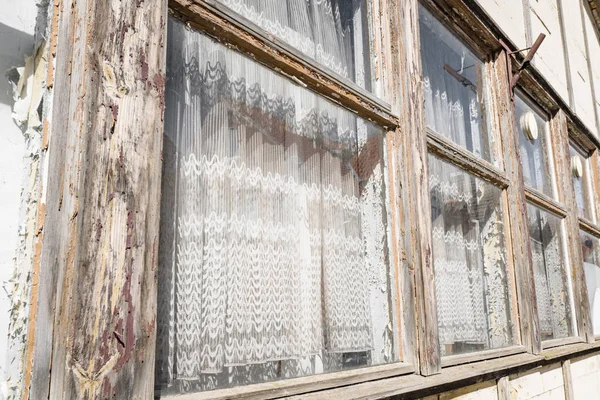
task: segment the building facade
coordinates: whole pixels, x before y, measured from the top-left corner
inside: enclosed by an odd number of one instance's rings
[[[7,45],[22,37],[10,30],[2,44],[12,58],[29,56],[6,75],[12,83],[12,117],[25,136],[5,155],[24,160],[3,167],[10,231],[0,253],[14,255],[6,300],[8,336],[2,396],[12,399],[151,399],[257,399],[261,398],[336,399],[412,398],[417,399],[600,399],[600,269],[600,19],[596,0],[56,0],[33,5],[27,48],[16,50]],[[0,116],[15,134],[6,112]]]

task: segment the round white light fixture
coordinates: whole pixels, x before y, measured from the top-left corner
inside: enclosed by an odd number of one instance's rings
[[[581,178],[583,175],[583,165],[580,157],[576,155],[574,155],[571,160],[572,171],[574,176],[577,178]]]
[[[527,139],[531,141],[535,141],[538,137],[538,127],[537,122],[534,114],[530,111],[526,111],[520,118],[519,122],[523,133]]]

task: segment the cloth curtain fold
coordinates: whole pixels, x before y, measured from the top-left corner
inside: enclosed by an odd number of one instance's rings
[[[257,25],[261,28],[339,75],[352,81],[361,87],[371,91],[370,72],[370,65],[366,0],[217,0],[229,8]]]
[[[294,360],[305,371],[289,373],[293,376],[315,370],[315,354],[324,362],[338,363],[352,353],[372,352],[374,346],[370,286],[375,269],[384,267],[383,263],[370,266],[364,243],[385,236],[385,225],[378,224],[370,239],[364,216],[374,212],[384,219],[382,132],[345,110],[292,83],[259,64],[170,19],[167,100],[165,128],[163,199],[159,280],[159,309],[157,359],[157,382],[167,384],[176,379],[195,380],[233,368],[265,364],[260,380],[268,379],[271,364]],[[275,375],[285,376],[279,363]],[[248,380],[256,379],[248,371]]]

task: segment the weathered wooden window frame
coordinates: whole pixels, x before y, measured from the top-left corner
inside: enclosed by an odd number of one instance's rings
[[[568,139],[569,143],[584,153],[582,156],[586,162],[588,175],[586,181],[589,196],[585,205],[590,212],[589,218],[577,215],[577,236],[581,230],[600,240],[600,217],[598,213],[600,210],[600,204],[591,200],[600,198],[600,182],[598,182],[599,174],[598,176],[600,159],[598,150],[590,151],[585,149],[585,145],[583,144],[581,138],[585,136],[575,124],[567,122]],[[589,342],[600,339],[600,335],[593,335],[593,323],[591,319],[591,310],[588,309],[587,315],[582,316],[582,318],[589,318],[585,321],[589,325],[588,338]],[[580,244],[575,250],[578,254],[580,258],[580,262],[583,263],[583,254]],[[587,300],[587,286],[584,284],[585,294],[584,299]],[[572,164],[568,163],[567,168]]]
[[[486,118],[490,121],[487,128],[491,131],[487,134],[494,139],[490,141],[490,152],[496,159],[497,166],[479,157],[426,126],[427,146],[427,153],[432,154],[442,160],[458,167],[463,171],[483,180],[500,189],[504,224],[504,238],[507,248],[507,261],[506,266],[510,297],[515,335],[515,344],[502,348],[484,350],[470,353],[446,356],[441,359],[440,364],[441,368],[450,366],[526,352],[523,342],[519,319],[520,312],[517,297],[517,281],[515,273],[515,266],[511,251],[514,246],[510,232],[508,197],[507,190],[512,183],[507,174],[503,169],[504,163],[502,159],[503,152],[500,145],[500,139],[498,130],[494,123],[497,110],[491,96],[494,90],[494,81],[490,79],[490,70],[493,66],[492,56],[487,52],[482,52],[480,48],[476,48],[459,32],[446,22],[444,22],[445,14],[428,2],[420,2],[434,17],[479,58],[482,60],[485,84],[483,94],[487,101],[486,108]],[[428,188],[428,176],[427,181],[423,183]],[[434,305],[436,315],[438,306]]]
[[[251,22],[214,0],[168,0],[169,13],[196,30],[250,57],[301,85],[355,113],[359,116],[373,122],[386,130],[387,170],[389,185],[387,196],[390,202],[391,225],[389,229],[391,237],[390,265],[395,279],[396,302],[394,306],[395,321],[398,326],[397,348],[400,358],[399,362],[356,369],[223,389],[185,395],[187,399],[222,399],[240,396],[257,396],[269,398],[293,395],[309,391],[329,389],[344,385],[385,378],[415,372],[416,363],[413,300],[413,272],[400,257],[406,252],[402,244],[409,242],[403,237],[404,223],[398,199],[402,200],[400,182],[399,166],[402,162],[399,135],[398,96],[393,95],[396,91],[393,83],[398,79],[392,75],[393,64],[390,41],[399,39],[389,31],[397,14],[391,14],[389,19],[384,18],[386,14],[395,9],[395,0],[368,0],[374,6],[369,27],[375,53],[379,59],[374,76],[381,84],[381,98],[376,96],[348,80],[343,79],[282,41],[265,32]],[[385,102],[382,98],[392,98],[397,102],[392,105]],[[165,398],[181,398],[177,396],[166,396]],[[389,20],[389,26],[382,23]]]
[[[570,344],[584,342],[585,336],[581,322],[581,313],[576,304],[579,296],[576,292],[578,286],[575,282],[574,277],[577,272],[575,266],[573,256],[573,248],[570,240],[572,213],[570,201],[571,197],[564,178],[565,172],[564,138],[560,135],[564,124],[560,111],[553,114],[550,110],[545,109],[527,92],[525,87],[521,85],[516,89],[522,97],[527,98],[533,105],[537,112],[543,113],[547,119],[545,134],[548,145],[544,150],[547,164],[549,168],[548,175],[551,181],[552,191],[551,195],[546,194],[534,188],[528,187],[523,181],[522,186],[527,202],[561,219],[560,233],[565,266],[568,270],[570,279],[568,286],[570,302],[569,306],[572,310],[575,331],[574,335],[564,338],[541,341],[541,348],[545,349]],[[570,175],[566,175],[570,180]],[[574,192],[572,198],[574,202]]]
[[[509,63],[509,56],[497,37],[510,42],[500,31],[492,32],[486,31],[490,26],[494,27],[483,10],[459,0],[422,0],[422,4],[457,35],[465,43],[480,55],[485,54],[489,55],[490,78],[488,83],[492,98],[490,110],[494,115],[494,134],[502,137],[501,150],[498,154],[505,174],[456,145],[425,128],[421,119],[422,129],[427,132],[427,148],[432,152],[445,155],[446,159],[479,176],[497,185],[502,184],[509,200],[510,222],[511,227],[512,253],[513,264],[520,267],[515,269],[519,314],[519,324],[523,349],[533,354],[540,354],[543,349],[586,341],[591,343],[589,321],[589,308],[582,304],[586,288],[582,286],[582,269],[573,267],[580,259],[579,250],[573,242],[574,225],[572,220],[577,220],[577,214],[573,215],[574,191],[568,189],[565,179],[557,180],[566,172],[564,146],[569,144],[564,137],[568,121],[575,121],[578,127],[582,125],[575,115],[564,110],[569,110],[565,104],[555,101],[557,97],[534,68],[532,73],[526,72],[519,86],[530,97],[550,116],[548,123],[548,134],[554,139],[548,154],[553,169],[552,180],[556,199],[525,187],[519,153],[516,114],[509,79],[516,72],[516,63]],[[561,231],[566,260],[570,265],[576,330],[577,336],[542,343],[540,335],[528,229],[525,210],[527,201],[563,219]],[[456,364],[503,356],[503,350],[508,352],[512,349],[497,349],[466,355],[445,357],[441,362],[431,363],[429,370],[433,373],[438,372],[440,368]],[[598,142],[591,132],[585,130],[579,135],[586,148],[595,148]],[[437,337],[437,327],[429,325],[427,329],[434,329]],[[523,56],[516,54],[515,59],[520,60]],[[435,312],[435,305],[430,305],[430,310]],[[426,345],[437,344],[434,339]],[[421,176],[426,183],[428,176]],[[417,70],[421,76],[420,64]],[[428,346],[430,352],[436,350]],[[423,317],[422,321],[431,322]]]

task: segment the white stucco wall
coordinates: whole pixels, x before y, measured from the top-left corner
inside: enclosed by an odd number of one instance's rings
[[[523,0],[477,0],[482,7],[498,25],[503,32],[520,48],[526,48],[526,39],[524,17],[523,4]]]
[[[571,80],[573,95],[573,101],[570,105],[575,112],[589,129],[595,131],[596,127],[595,113],[595,109],[592,97],[592,89],[586,49],[586,45],[582,15],[584,12],[581,2],[570,0],[559,0],[562,2],[563,16],[566,40],[566,47],[569,59],[569,72]]]
[[[37,7],[34,0],[0,0],[0,188],[0,286],[0,344],[0,381],[4,381],[6,377],[7,353],[7,340],[10,303],[5,289],[7,281],[12,277],[13,261],[19,238],[18,233],[21,208],[21,193],[24,181],[24,166],[25,142],[21,129],[12,121],[12,95],[9,83],[4,73],[13,66],[22,66],[24,62],[24,56],[32,54],[34,43],[34,31],[37,13]]]

